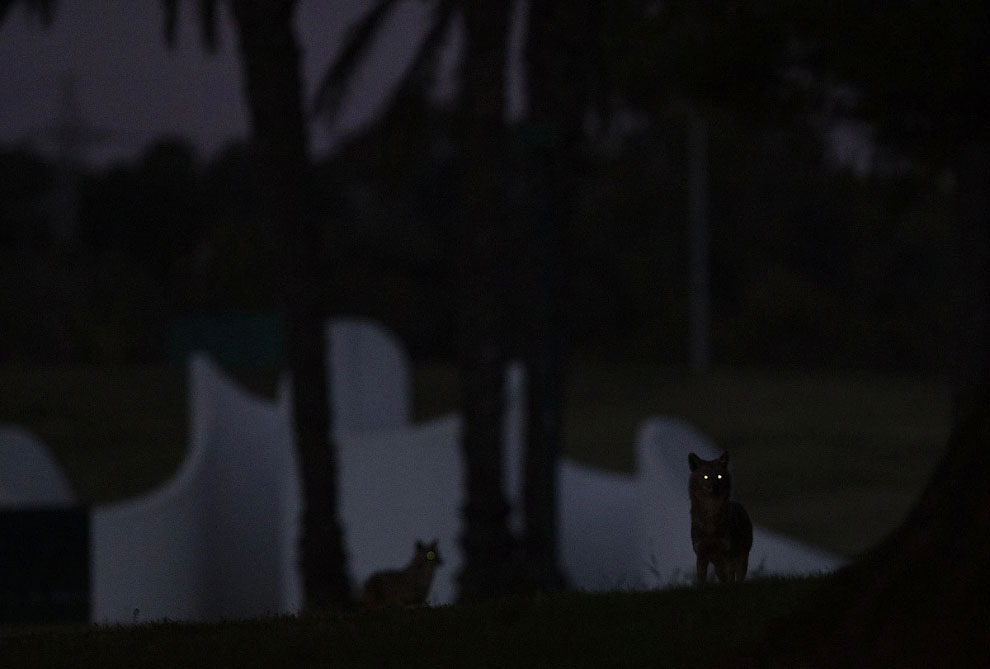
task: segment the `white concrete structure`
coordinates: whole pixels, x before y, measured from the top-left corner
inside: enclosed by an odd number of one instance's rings
[[[635,476],[604,472],[580,465],[565,458],[560,467],[559,507],[560,561],[571,586],[585,591],[604,591],[642,588],[642,579],[637,550],[636,497],[639,480]]]
[[[197,357],[190,362],[190,449],[178,473],[162,487],[134,500],[93,508],[91,520],[91,619],[95,622],[124,622],[169,619],[202,619],[257,616],[285,611],[293,602],[287,598],[287,570],[283,548],[289,528],[294,524],[286,506],[286,492],[295,477],[287,457],[291,438],[286,407],[265,402],[240,390],[205,358]]]
[[[181,470],[161,488],[128,502],[95,507],[91,512],[91,621],[109,623],[254,617],[299,611],[303,602],[298,564],[300,484],[291,428],[291,397],[284,379],[273,402],[246,393],[204,356],[190,360],[190,446]],[[444,564],[438,571],[428,600],[435,605],[454,601],[463,557],[459,542],[464,491],[460,418],[454,414],[419,425],[409,425],[409,368],[397,340],[367,321],[351,321],[332,325],[331,385],[339,468],[339,506],[352,580],[357,588],[372,571],[401,566],[409,559],[415,539],[439,539]],[[687,454],[692,450],[704,458],[715,458],[719,451],[698,431],[674,419],[651,419],[643,425],[636,442],[637,470],[634,475],[606,473],[563,459],[558,470],[560,558],[571,586],[588,591],[651,588],[691,582],[694,558],[690,543]],[[17,429],[2,429],[0,437],[0,493],[0,504],[73,503],[69,486],[37,440]],[[510,524],[518,531],[521,521],[525,373],[516,365],[507,373],[505,491],[512,508]],[[836,568],[841,560],[756,527],[750,570],[763,574],[816,572]]]
[[[329,326],[330,348],[330,379],[332,410],[332,425],[338,434],[357,433],[409,425],[411,418],[411,370],[403,345],[393,334],[371,321],[363,319],[341,319],[332,321]]]
[[[275,403],[245,393],[204,356],[194,356],[190,362],[190,447],[180,471],[162,487],[134,500],[93,508],[91,524],[91,620],[98,622],[132,622],[168,618],[189,620],[250,617],[298,611],[302,599],[297,565],[298,515],[302,506],[291,425],[291,400],[284,380]],[[403,351],[393,336],[366,320],[336,321],[330,327],[332,408],[343,471],[354,468],[350,444],[362,432],[375,429],[400,430],[409,420],[409,368]],[[342,473],[343,482],[354,480]]]
[[[0,425],[0,508],[30,507],[35,508],[67,507],[75,504],[76,500],[71,486],[45,444],[28,431],[13,425]]]

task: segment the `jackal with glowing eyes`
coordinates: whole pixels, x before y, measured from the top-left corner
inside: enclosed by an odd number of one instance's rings
[[[437,539],[426,545],[417,539],[413,556],[410,561],[403,569],[376,572],[367,579],[364,585],[362,597],[363,608],[370,609],[397,606],[420,606],[424,604],[430,588],[436,568],[443,564],[439,553]]]
[[[742,581],[746,576],[753,537],[752,523],[745,509],[740,503],[730,500],[731,475],[728,469],[728,452],[714,460],[703,460],[693,453],[689,454],[689,494],[691,502],[691,540],[696,555],[697,583],[702,584],[707,582],[708,567],[711,563],[720,582]]]

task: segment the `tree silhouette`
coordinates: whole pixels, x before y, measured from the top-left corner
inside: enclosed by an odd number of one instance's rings
[[[990,135],[986,122],[990,94],[985,73],[990,57],[985,38],[990,22],[985,4],[966,0],[959,3],[909,2],[885,4],[764,3],[755,14],[730,3],[716,3],[726,21],[705,19],[704,13],[692,13],[692,21],[703,20],[687,35],[731,35],[691,66],[694,50],[666,62],[675,71],[677,88],[686,98],[738,105],[746,100],[746,114],[784,120],[815,115],[830,122],[845,117],[869,122],[879,144],[929,170],[951,174],[959,254],[956,263],[958,320],[956,422],[942,461],[910,514],[894,533],[834,577],[802,612],[771,630],[754,658],[755,664],[796,663],[805,666],[921,666],[978,663],[987,642],[990,577],[984,558],[990,539],[990,478],[987,473],[990,403],[990,307],[990,234],[987,177],[990,172]],[[646,80],[635,86],[635,77],[626,80],[636,101],[657,101]],[[738,83],[724,87],[711,85],[725,77]],[[719,57],[737,51],[743,55],[735,61]],[[738,21],[740,12],[761,21]],[[748,90],[750,82],[769,84]]]
[[[872,550],[838,573],[804,611],[771,630],[754,659],[754,665],[850,666],[919,666],[980,664],[990,635],[990,575],[985,558],[990,540],[990,445],[990,208],[988,204],[990,165],[990,86],[985,75],[990,59],[986,38],[990,15],[984,2],[967,0],[949,4],[924,1],[889,4],[756,3],[626,3],[606,20],[609,78],[629,105],[655,111],[678,101],[728,109],[748,118],[789,122],[814,115],[831,121],[842,116],[869,121],[881,144],[936,173],[945,172],[955,200],[959,329],[955,427],[940,465],[903,525]]]
[[[307,607],[346,606],[351,602],[341,524],[337,512],[337,472],[336,449],[331,437],[327,375],[328,345],[324,325],[332,294],[323,245],[322,223],[313,217],[311,173],[303,108],[299,50],[292,23],[296,2],[232,0],[231,6],[238,29],[239,46],[260,169],[264,179],[264,208],[282,239],[282,261],[286,335],[286,361],[292,376],[295,439],[302,475],[303,507],[301,550],[301,565]]]
[[[467,566],[462,576],[463,596],[474,597],[505,591],[518,576],[513,566],[514,543],[506,525],[507,510],[502,483],[502,399],[507,348],[504,265],[509,252],[498,240],[506,241],[504,201],[505,154],[504,89],[508,9],[503,3],[470,3],[442,0],[434,2],[434,19],[400,85],[399,95],[424,85],[434,70],[439,47],[456,15],[464,18],[467,34],[458,121],[460,182],[455,188],[460,206],[453,233],[457,251],[458,357],[464,425],[463,444],[468,482],[464,538]],[[236,25],[255,142],[264,189],[265,212],[284,242],[281,255],[286,329],[286,358],[293,380],[295,434],[303,473],[304,508],[302,562],[307,602],[316,606],[347,602],[346,573],[340,526],[335,513],[335,463],[328,425],[322,322],[330,277],[321,271],[321,236],[307,208],[310,176],[298,71],[298,49],[290,24],[296,2],[229,2]],[[356,27],[337,61],[325,75],[316,95],[316,110],[332,116],[347,89],[351,74],[397,1],[379,0]],[[198,5],[203,42],[210,49],[216,47],[218,0],[205,0]],[[165,39],[174,41],[180,0],[163,0]],[[24,0],[24,5],[49,22],[55,4],[41,0]],[[2,3],[1,13],[12,3]]]
[[[282,241],[281,268],[287,366],[292,375],[293,425],[302,474],[303,513],[300,551],[306,607],[347,607],[351,600],[341,526],[337,514],[337,471],[335,449],[331,441],[324,322],[331,293],[325,272],[321,226],[311,213],[311,171],[307,143],[298,47],[292,24],[296,2],[277,0],[242,1],[230,0],[236,27],[255,147],[264,185],[260,198],[271,225]],[[202,0],[198,5],[204,43],[210,50],[216,46],[218,0]],[[50,25],[56,4],[55,0],[21,0],[24,7]],[[163,0],[166,41],[173,42],[180,0]],[[0,21],[16,2],[8,0],[0,3]]]
[[[451,225],[453,292],[456,313],[455,356],[458,369],[460,407],[463,415],[462,442],[466,483],[462,544],[466,562],[459,576],[461,598],[482,598],[521,587],[524,577],[518,569],[516,543],[507,526],[508,511],[503,478],[504,450],[504,381],[511,346],[509,274],[520,249],[507,224],[506,192],[508,135],[505,120],[505,74],[510,4],[489,0],[474,2],[443,0],[434,3],[434,17],[425,37],[400,86],[399,96],[428,81],[436,65],[437,50],[455,17],[463,20],[465,40],[455,121],[456,153],[452,189],[455,210]],[[360,59],[395,0],[380,0],[356,27],[337,64],[320,85],[318,99],[325,109],[334,110],[347,88],[346,66]],[[543,420],[545,414],[530,412],[531,421]],[[551,473],[555,463],[541,460]],[[552,481],[552,475],[541,474],[541,481]],[[542,516],[552,518],[555,511],[550,509]],[[544,524],[538,530],[553,530]]]
[[[802,66],[813,75],[825,94],[843,84],[855,94],[846,112],[872,123],[878,140],[902,155],[952,175],[957,228],[958,326],[955,425],[939,467],[903,524],[876,547],[837,575],[831,589],[784,633],[795,632],[790,657],[811,658],[819,665],[833,664],[839,651],[844,663],[895,666],[929,666],[933,663],[980,664],[990,637],[990,572],[984,559],[990,547],[990,228],[988,201],[990,166],[990,85],[985,75],[990,56],[985,36],[990,24],[990,13],[984,3],[966,0],[957,3],[911,2],[881,5],[865,3],[839,10],[814,4],[791,23],[805,48]]]
[[[524,223],[529,229],[520,233],[523,259],[518,270],[521,278],[518,321],[523,324],[523,355],[528,375],[528,422],[524,469],[524,501],[525,525],[521,551],[529,586],[547,590],[559,589],[564,582],[557,556],[557,464],[560,452],[566,348],[560,309],[565,273],[563,245],[572,234],[580,166],[584,119],[593,99],[593,78],[600,61],[600,3],[584,1],[532,0],[529,4],[528,36],[525,48],[529,113],[520,130],[526,154],[525,176],[530,190],[528,199],[531,210]]]
[[[465,523],[461,540],[467,562],[459,577],[462,598],[488,597],[511,589],[519,578],[513,563],[514,543],[507,526],[508,507],[503,487],[503,393],[508,350],[506,326],[507,310],[505,264],[511,253],[506,235],[505,180],[507,175],[504,77],[510,5],[496,1],[466,2],[462,11],[467,39],[458,109],[459,152],[457,163],[460,174],[459,213],[454,223],[455,247],[459,255],[455,271],[458,330],[456,352],[460,377],[460,403],[463,414],[462,443],[466,472],[466,501],[463,511]]]

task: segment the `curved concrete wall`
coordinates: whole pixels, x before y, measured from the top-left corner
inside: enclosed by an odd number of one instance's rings
[[[571,586],[586,591],[608,591],[620,589],[638,589],[640,584],[635,521],[637,478],[630,475],[604,472],[580,465],[564,458],[560,466],[559,506],[558,511],[560,541],[560,561]]]
[[[46,445],[25,429],[11,425],[0,425],[0,507],[8,508],[25,507],[65,507],[74,505],[76,501],[73,491],[56,460],[52,457]]]
[[[332,407],[332,426],[341,434],[407,426],[411,420],[411,369],[404,347],[394,334],[372,321],[365,319],[335,319],[329,323],[330,354],[329,371]]]
[[[92,509],[91,620],[101,622],[123,623],[167,618],[192,620],[252,617],[297,612],[303,602],[297,564],[298,518],[301,507],[298,469],[291,426],[291,394],[284,378],[276,402],[265,401],[244,391],[203,355],[190,359],[190,447],[179,472],[162,487],[134,500]],[[367,320],[334,321],[329,327],[331,400],[342,465],[346,472],[352,442],[365,431],[380,429],[400,430],[409,420],[409,370],[403,349],[392,335]]]
[[[134,500],[92,509],[91,613],[95,622],[127,622],[137,620],[243,617],[279,613],[285,609],[280,531],[284,526],[285,482],[290,476],[286,454],[289,424],[284,409],[240,390],[205,358],[196,356],[190,362],[190,449],[178,473],[165,486]]]
[[[91,621],[126,623],[168,619],[193,620],[254,617],[299,611],[303,602],[298,563],[300,484],[291,425],[291,398],[284,380],[274,402],[247,394],[203,356],[190,359],[190,448],[178,473],[162,487],[137,499],[91,509]],[[415,540],[438,538],[445,563],[438,572],[428,601],[440,605],[456,600],[456,578],[464,559],[459,544],[464,487],[460,417],[452,415],[419,425],[409,426],[409,369],[398,342],[372,324],[362,321],[333,326],[330,332],[335,350],[331,368],[339,467],[339,506],[351,574],[357,588],[371,572],[405,565]],[[693,580],[694,557],[690,544],[687,453],[713,458],[720,452],[700,432],[677,420],[656,418],[644,423],[636,439],[636,475],[606,473],[563,459],[558,471],[560,560],[572,587],[592,591],[661,587]],[[71,500],[66,482],[36,440],[18,430],[0,429],[0,457],[19,464],[0,473],[7,500],[36,501],[34,488],[44,488],[49,499]],[[817,572],[836,568],[842,560],[756,527],[750,565],[766,574]],[[513,529],[520,529],[525,373],[515,365],[507,373],[505,478]]]

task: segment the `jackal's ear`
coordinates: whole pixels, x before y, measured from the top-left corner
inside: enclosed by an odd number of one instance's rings
[[[415,545],[416,551],[422,551],[425,547],[419,539],[415,540]]]
[[[688,458],[690,470],[693,471],[698,467],[701,461],[697,455],[692,452],[691,454],[690,452]]]
[[[719,459],[719,463],[724,466],[727,466],[729,459],[729,455],[727,451],[726,452],[725,450]]]

